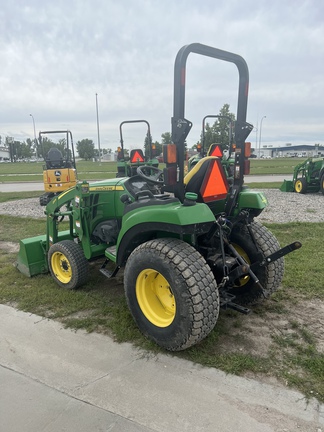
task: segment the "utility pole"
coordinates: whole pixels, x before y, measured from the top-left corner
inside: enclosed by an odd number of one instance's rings
[[[36,131],[34,118],[32,114],[29,115],[32,117],[34,132],[34,142],[35,146],[36,158],[36,162],[38,159],[37,144]]]
[[[261,148],[261,139],[262,123],[264,118],[266,118],[266,116],[263,116],[261,119],[260,124],[259,139],[259,156],[260,158]]]

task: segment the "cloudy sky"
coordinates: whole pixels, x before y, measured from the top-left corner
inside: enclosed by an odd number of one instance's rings
[[[256,127],[249,137],[254,147],[260,136],[260,123],[262,118],[262,145],[283,146],[287,143],[304,144],[324,143],[324,0],[170,0],[2,0],[0,12],[0,85],[1,93],[0,116],[0,135],[13,137],[21,141],[35,137],[31,114],[35,118],[36,132],[47,130],[71,129],[75,141],[85,138],[93,139],[97,146],[96,92],[98,104],[101,147],[116,149],[119,142],[119,125],[123,120],[144,119],[150,123],[153,140],[160,141],[162,132],[170,131],[173,102],[173,71],[176,54],[183,45],[197,42],[241,55],[247,62],[250,74],[250,88],[247,120]],[[187,64],[186,117],[195,124],[187,140],[190,147],[199,140],[204,115],[217,114],[224,103],[229,103],[232,112],[236,113],[236,96],[238,84],[237,70],[234,65],[190,53]],[[144,124],[124,126],[124,139],[126,148],[142,145],[147,130]]]

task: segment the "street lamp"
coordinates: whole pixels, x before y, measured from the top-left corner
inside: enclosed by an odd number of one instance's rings
[[[99,164],[101,164],[101,158],[100,141],[99,124],[98,107],[98,101],[97,96],[98,96],[96,92],[96,106],[97,122],[97,126],[98,142],[99,158]]]
[[[260,159],[261,147],[261,139],[262,123],[264,118],[266,118],[266,116],[263,116],[261,119],[260,123],[259,138],[259,157]]]
[[[35,145],[36,157],[36,162],[38,159],[37,144],[36,131],[34,118],[32,114],[29,115],[32,117],[34,132],[34,141]]]

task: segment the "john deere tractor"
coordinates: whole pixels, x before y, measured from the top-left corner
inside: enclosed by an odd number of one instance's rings
[[[117,150],[117,172],[116,177],[120,177],[131,176],[136,175],[136,171],[139,166],[147,165],[152,166],[157,168],[159,163],[155,156],[155,146],[152,142],[151,135],[150,124],[145,120],[128,120],[121,123],[119,128],[120,134],[120,146]],[[131,149],[129,156],[127,156],[124,147],[124,142],[122,130],[123,125],[132,123],[145,123],[147,126],[147,131],[146,135],[147,139],[147,153],[145,156],[141,148]]]
[[[47,221],[46,234],[22,240],[16,268],[28,276],[49,272],[58,285],[66,289],[77,289],[87,282],[90,260],[101,259],[101,273],[110,280],[123,268],[125,295],[131,313],[142,333],[165,349],[173,351],[183,350],[203,340],[216,325],[220,307],[233,308],[245,313],[254,302],[268,297],[280,287],[284,271],[284,256],[302,246],[297,240],[282,249],[270,231],[256,220],[268,203],[263,194],[244,187],[244,176],[248,171],[249,146],[244,143],[253,126],[246,122],[248,78],[248,68],[243,58],[235,54],[195,43],[182,47],[176,56],[174,72],[174,100],[172,125],[172,143],[164,146],[164,159],[167,165],[163,171],[150,166],[137,166],[137,175],[90,183],[85,181],[55,197],[46,207]],[[203,157],[188,174],[184,177],[184,158],[185,140],[193,124],[185,118],[185,74],[187,57],[193,53],[232,63],[237,67],[239,74],[239,85],[235,142],[233,181],[229,184],[219,156]],[[64,216],[69,219],[69,230],[60,230],[60,222]]]
[[[284,180],[284,182],[279,189],[284,192],[296,192],[302,194],[309,192],[317,192],[321,191],[324,196],[324,158],[309,158],[294,167],[293,180]]]
[[[223,158],[223,162],[226,162],[226,166],[227,165],[233,151],[233,121],[230,117],[221,115],[208,115],[203,118],[202,125],[201,142],[197,146],[197,153],[188,160],[188,172],[198,163],[200,159],[206,156],[215,156]],[[229,133],[229,140],[227,154],[225,158],[223,153],[223,149],[221,145],[216,143],[211,144],[207,150],[206,145],[206,120],[209,118],[225,119],[228,121]]]
[[[40,206],[46,206],[54,196],[76,185],[77,181],[77,175],[74,150],[73,140],[71,131],[67,130],[65,131],[47,131],[39,132],[39,141],[45,163],[43,167],[43,178],[45,193],[40,196]],[[62,153],[58,148],[54,147],[52,148],[45,154],[43,143],[43,136],[51,134],[62,134],[66,135],[64,153]]]

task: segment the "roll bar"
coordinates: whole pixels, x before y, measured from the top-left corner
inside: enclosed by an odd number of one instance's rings
[[[150,124],[145,120],[129,120],[121,122],[121,123],[119,127],[120,135],[120,141],[122,152],[124,152],[124,144],[122,132],[122,127],[124,124],[133,123],[145,123],[147,126],[148,145],[149,151],[149,159],[152,159],[152,144],[151,137]]]
[[[193,124],[185,119],[185,96],[186,74],[186,65],[187,59],[190,53],[194,53],[228,62],[234,63],[237,67],[239,74],[238,100],[236,121],[235,126],[235,135],[236,147],[243,149],[245,140],[251,131],[253,126],[246,123],[246,121],[249,81],[249,74],[247,65],[244,59],[240,56],[236,54],[201,44],[197,43],[192,43],[181,48],[176,56],[174,68],[174,87],[173,116],[171,120],[172,130],[172,141],[177,147],[177,159],[179,172],[178,181],[175,190],[176,195],[182,200],[184,193],[183,185],[184,171],[184,160],[185,140]],[[237,162],[240,164],[240,178],[234,181],[234,187],[241,187],[243,183],[243,174],[244,156],[242,155]]]
[[[46,158],[44,154],[42,142],[42,135],[53,134],[66,134],[66,142],[67,150],[66,160],[72,162],[74,168],[76,168],[75,160],[74,145],[73,141],[72,132],[69,130],[55,130],[53,131],[40,131],[39,133],[39,137],[38,141],[39,141],[41,147],[44,160]],[[72,157],[72,159],[70,159],[70,155],[69,151],[71,145]],[[69,138],[70,136],[70,140],[69,142]]]

